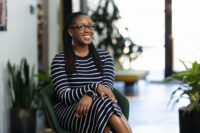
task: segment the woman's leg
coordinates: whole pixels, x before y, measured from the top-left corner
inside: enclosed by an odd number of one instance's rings
[[[109,124],[112,129],[117,133],[132,133],[132,131],[128,123],[128,122],[124,116],[123,114],[122,117],[120,117],[115,114],[114,114],[110,117],[109,122]]]

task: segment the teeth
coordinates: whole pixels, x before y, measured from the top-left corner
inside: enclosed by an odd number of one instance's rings
[[[92,37],[88,35],[87,35],[83,37],[86,39],[90,39]]]

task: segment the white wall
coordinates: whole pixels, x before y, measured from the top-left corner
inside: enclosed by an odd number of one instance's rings
[[[82,0],[72,0],[72,12],[76,12],[80,11],[80,1]],[[85,1],[86,0],[84,0],[84,1]]]
[[[48,52],[49,66],[48,64],[49,68],[50,68],[52,60],[55,55],[56,54],[58,53],[59,39],[59,20],[58,22],[59,17],[59,13],[58,10],[59,12],[58,6],[59,8],[59,0],[50,0],[52,1],[48,1]]]
[[[8,30],[4,32],[0,32],[0,106],[0,133],[8,133],[9,125],[9,107],[10,107],[8,94],[7,93],[7,80],[6,65],[8,60],[9,60],[14,63],[14,62],[18,64],[22,57],[26,57],[30,65],[31,64],[35,64],[36,68],[37,66],[37,17],[36,0],[8,0],[7,10],[8,12],[8,26],[7,28]],[[33,5],[34,9],[35,9],[33,14],[30,13],[30,5]]]

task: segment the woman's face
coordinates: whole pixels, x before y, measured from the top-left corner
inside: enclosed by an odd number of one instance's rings
[[[91,44],[92,38],[94,34],[94,28],[92,22],[88,16],[87,16],[81,15],[83,16],[80,16],[75,19],[75,23],[73,24],[72,28],[68,30],[69,33],[72,37],[74,41],[74,44],[77,45],[87,45]]]

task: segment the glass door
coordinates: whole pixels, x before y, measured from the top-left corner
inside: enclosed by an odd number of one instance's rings
[[[184,70],[184,66],[180,63],[179,59],[184,61],[189,62],[196,60],[199,61],[200,57],[200,19],[199,15],[200,11],[199,4],[200,6],[200,1],[198,0],[189,0],[191,1],[185,0],[176,0],[172,2],[172,29],[172,30],[174,41],[174,71],[179,71]]]

